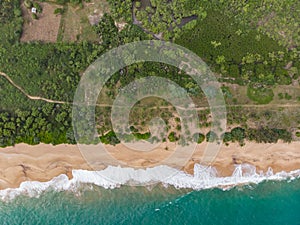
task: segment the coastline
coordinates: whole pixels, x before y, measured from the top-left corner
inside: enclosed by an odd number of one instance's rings
[[[87,163],[76,145],[63,144],[54,146],[47,144],[41,144],[32,146],[25,144],[18,144],[15,146],[0,149],[0,190],[8,188],[18,188],[23,181],[39,181],[43,182],[48,181],[61,174],[65,174],[72,179],[72,170],[80,169],[85,170],[93,170],[89,164]],[[235,164],[249,164],[255,166],[257,170],[266,172],[270,166],[275,173],[283,171],[289,172],[295,170],[300,169],[300,142],[285,143],[281,142],[269,144],[262,143],[246,142],[243,148],[236,143],[232,143],[227,146],[223,145],[212,166],[216,168],[220,177],[231,176],[235,168]],[[165,143],[152,151],[143,153],[142,158],[140,152],[135,152],[128,149],[120,144],[116,146],[105,146],[110,155],[128,165],[139,168],[152,167],[158,165],[161,160],[171,155],[175,144],[173,143]],[[199,163],[208,142],[204,142],[198,145],[192,157],[182,170],[192,175],[195,163]],[[166,145],[168,145],[168,150],[165,149]]]

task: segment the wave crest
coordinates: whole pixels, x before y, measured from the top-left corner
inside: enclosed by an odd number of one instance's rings
[[[217,170],[213,167],[205,167],[199,164],[195,164],[194,169],[194,176],[167,166],[161,166],[145,169],[122,168],[120,167],[109,166],[105,169],[100,171],[74,170],[72,172],[73,178],[69,179],[65,174],[60,175],[47,182],[30,181],[22,182],[19,188],[10,188],[0,191],[0,198],[4,201],[11,200],[20,195],[26,195],[30,197],[37,197],[42,193],[48,190],[61,191],[77,191],[81,184],[91,184],[112,189],[128,184],[141,185],[147,185],[160,182],[166,186],[171,185],[177,188],[190,188],[195,190],[199,190],[213,188],[221,188],[224,190],[239,185],[243,185],[251,183],[257,184],[266,180],[280,180],[295,179],[300,177],[300,169],[295,171],[287,172],[284,171],[274,174],[272,168],[269,168],[266,173],[256,171],[256,167],[246,164],[236,165],[232,176],[224,177],[217,177]],[[166,179],[165,174],[171,174],[169,173],[175,174]]]

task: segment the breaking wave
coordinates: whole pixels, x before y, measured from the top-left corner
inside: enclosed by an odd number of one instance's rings
[[[117,188],[123,185],[148,185],[159,182],[166,186],[172,185],[177,188],[190,188],[196,190],[215,188],[229,189],[237,185],[256,184],[266,180],[292,180],[300,177],[300,169],[295,171],[287,172],[282,171],[274,174],[270,167],[266,173],[260,171],[259,173],[254,166],[247,164],[236,165],[235,169],[232,176],[224,177],[217,177],[217,170],[213,167],[205,167],[195,163],[194,170],[194,176],[167,166],[158,166],[153,168],[143,169],[123,168],[110,166],[103,170],[99,171],[75,170],[72,171],[73,178],[69,179],[65,174],[60,175],[47,182],[30,181],[22,182],[19,188],[10,188],[0,191],[0,198],[4,201],[11,200],[20,195],[26,195],[30,197],[37,197],[44,192],[48,190],[61,191],[72,191],[76,192],[82,184],[91,184],[103,187],[107,189]],[[174,174],[166,179],[165,175],[171,173]]]

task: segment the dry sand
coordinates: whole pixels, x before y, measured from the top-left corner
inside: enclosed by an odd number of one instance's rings
[[[77,145],[59,145],[55,146],[43,144],[32,146],[24,144],[19,144],[13,147],[9,147],[0,149],[0,189],[4,189],[10,187],[18,187],[21,182],[34,180],[41,181],[47,181],[60,174],[65,174],[72,178],[71,170],[75,169],[82,169],[91,170],[95,167],[88,163],[82,155]],[[267,171],[268,167],[272,167],[274,172],[289,171],[300,169],[300,142],[293,142],[289,144],[280,142],[275,144],[260,144],[247,142],[245,146],[241,147],[237,144],[231,144],[228,146],[223,145],[220,152],[212,163],[217,169],[220,176],[230,176],[235,168],[233,164],[247,163],[256,166],[258,170]],[[105,152],[106,156],[98,155],[98,157],[92,156],[89,160],[94,159],[97,161],[101,160],[99,169],[111,164],[115,165],[119,163],[122,166],[128,166],[142,168],[160,165],[163,160],[174,156],[174,150],[175,144],[168,143],[161,146],[152,151],[144,152],[130,150],[122,145],[112,146],[105,146],[106,150]],[[173,158],[174,166],[180,167],[186,158],[189,157],[189,160],[182,169],[189,173],[193,173],[193,168],[194,164],[200,162],[207,143],[202,143],[196,149],[192,157],[179,155]],[[112,159],[116,159],[115,162],[109,161],[107,157],[109,155]]]

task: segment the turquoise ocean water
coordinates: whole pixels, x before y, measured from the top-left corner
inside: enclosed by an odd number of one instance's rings
[[[106,189],[93,185],[82,184],[78,192],[67,191],[58,192],[49,190],[43,193],[38,197],[30,197],[21,195],[8,202],[0,201],[0,224],[79,224],[149,224],[153,225],[170,224],[202,224],[209,225],[226,224],[230,225],[241,224],[257,224],[300,225],[300,178],[290,181],[267,181],[257,184],[236,187],[226,191],[216,188],[204,190],[176,189],[172,187],[167,188],[160,185],[152,187],[134,187],[124,186],[114,189]]]

